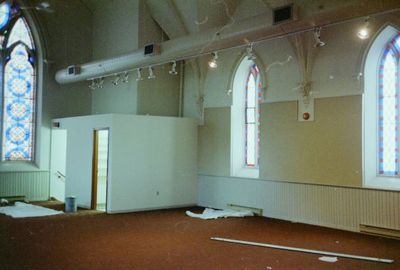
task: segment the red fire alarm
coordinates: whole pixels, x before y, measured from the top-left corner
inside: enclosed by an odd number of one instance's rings
[[[309,120],[310,116],[311,115],[307,112],[304,112],[303,115],[303,119],[305,120]]]

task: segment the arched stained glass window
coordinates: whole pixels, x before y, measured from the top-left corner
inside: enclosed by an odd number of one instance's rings
[[[30,32],[30,31],[24,19],[20,18],[19,18],[14,25],[8,38],[7,44],[7,48],[8,48],[14,44],[20,42],[24,43],[30,50],[34,49],[33,42]]]
[[[397,34],[387,45],[384,51],[380,62],[378,96],[378,170],[378,174],[384,176],[398,176],[400,173],[400,168],[399,149],[400,145],[399,141],[400,137],[400,118],[399,120],[400,112],[400,46],[400,34]]]
[[[242,177],[259,178],[259,159],[260,137],[260,104],[262,100],[262,73],[260,67],[251,59],[245,55],[238,64],[233,77],[232,84],[233,91],[232,95],[231,118],[231,170],[230,172],[232,176]]]
[[[254,167],[258,165],[259,131],[259,103],[261,98],[261,94],[259,84],[259,71],[258,67],[254,63],[250,68],[247,79],[246,87],[245,102],[245,165],[249,167]]]
[[[378,155],[379,159],[378,164],[379,169],[378,174],[386,176],[396,176],[400,174],[399,145],[399,131],[400,126],[399,123],[400,88],[399,83],[400,63],[400,34],[397,34],[387,45],[383,53],[379,70],[379,97],[378,120]]]
[[[1,54],[3,76],[2,83],[2,108],[1,113],[2,127],[2,142],[1,153],[2,161],[32,161],[34,156],[35,135],[36,85],[35,48],[30,29],[24,18],[23,18],[17,5],[10,7],[8,2],[2,2],[0,9],[0,27],[4,17],[3,10],[8,11],[9,16],[6,20],[4,28],[1,32],[2,38],[1,43],[3,49]]]

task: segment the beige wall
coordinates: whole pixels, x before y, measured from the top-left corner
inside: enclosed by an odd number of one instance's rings
[[[297,122],[297,102],[283,102],[263,104],[261,108],[261,138],[260,161],[260,179],[275,180],[345,186],[362,186],[361,116],[361,96],[342,97],[315,99],[315,122]],[[223,108],[206,108],[204,126],[199,127],[199,174],[225,176],[230,176],[230,107]]]
[[[198,146],[198,170],[200,174],[205,174],[221,176],[228,176],[230,173],[230,107],[223,108],[210,108],[205,110],[205,118],[204,125],[199,127]]]
[[[362,187],[362,105],[363,77],[359,74],[363,68],[363,55],[372,39],[361,40],[355,34],[364,21],[356,20],[341,24],[323,27],[320,37],[327,45],[315,49],[311,32],[306,34],[311,41],[309,51],[313,65],[311,77],[312,87],[312,95],[315,99],[315,122],[298,122],[297,117],[297,100],[301,98],[299,83],[303,80],[298,56],[287,38],[267,40],[253,47],[260,63],[261,72],[266,72],[266,94],[261,109],[260,179],[357,187]],[[207,175],[230,176],[230,112],[231,96],[228,91],[235,67],[242,51],[238,48],[220,53],[220,60],[222,67],[207,73],[204,83],[204,125],[199,130],[199,173]],[[185,114],[198,108],[196,101],[188,99],[197,95],[193,92],[195,88],[190,71],[185,79]],[[397,19],[392,16],[382,15],[377,17],[371,30],[375,32],[388,21],[395,23]],[[291,61],[286,61],[290,55]]]
[[[347,97],[316,99],[315,104],[315,122],[297,122],[297,102],[289,102],[263,104],[261,110],[261,144],[260,177],[262,179],[338,185],[343,186],[362,186],[361,159],[362,155],[361,146],[361,96],[351,96]]]

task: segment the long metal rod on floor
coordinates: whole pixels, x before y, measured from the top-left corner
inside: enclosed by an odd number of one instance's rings
[[[391,259],[386,259],[371,257],[362,256],[340,253],[328,252],[324,251],[308,249],[297,248],[293,247],[284,246],[269,244],[254,242],[223,238],[215,237],[211,237],[211,240],[221,241],[226,242],[239,244],[255,246],[271,248],[291,251],[308,253],[324,255],[339,257],[354,259],[370,261],[384,263],[392,263],[395,261]]]

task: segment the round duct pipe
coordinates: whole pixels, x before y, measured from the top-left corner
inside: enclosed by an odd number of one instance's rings
[[[177,60],[187,59],[214,51],[232,47],[241,46],[247,44],[251,40],[259,39],[265,35],[265,31],[271,26],[271,18],[263,15],[239,23],[223,33],[218,33],[219,28],[215,28],[204,32],[186,36],[164,42],[160,44],[161,54],[153,56],[144,56],[144,48],[136,50],[131,53],[117,57],[90,62],[80,65],[76,65],[80,68],[80,72],[69,72],[68,68],[60,70],[56,73],[56,81],[61,84],[81,81],[110,75],[137,68],[163,64]]]
[[[379,5],[379,1],[373,4],[367,5],[361,10],[358,5],[348,6],[338,9],[316,14],[312,14],[301,20],[291,21],[284,24],[276,25],[272,26],[272,14],[262,15],[235,22],[233,25],[220,32],[221,27],[167,41],[160,44],[161,54],[153,56],[144,56],[144,48],[136,50],[131,53],[117,57],[85,63],[81,65],[77,65],[79,72],[69,72],[68,68],[60,70],[56,73],[56,81],[61,84],[70,83],[116,74],[121,72],[149,66],[154,66],[174,61],[182,60],[191,58],[217,51],[247,45],[253,42],[257,42],[268,39],[306,31],[313,30],[316,25],[321,26],[331,25],[365,16],[376,14],[399,8],[400,4],[397,0],[390,0],[387,6]]]

